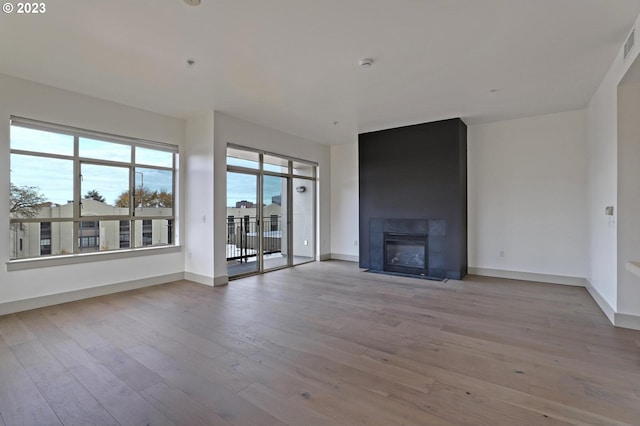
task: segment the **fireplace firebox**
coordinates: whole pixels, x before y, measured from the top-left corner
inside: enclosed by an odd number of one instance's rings
[[[390,233],[384,232],[384,271],[426,276],[428,275],[428,235],[414,234]]]

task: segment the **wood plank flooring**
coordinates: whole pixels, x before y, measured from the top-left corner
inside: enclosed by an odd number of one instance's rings
[[[334,261],[306,265],[230,282],[228,287],[211,288],[184,281],[0,317],[0,425],[358,425],[640,425],[640,332],[613,328],[584,289],[579,288],[478,277],[444,283],[361,272],[354,263]]]

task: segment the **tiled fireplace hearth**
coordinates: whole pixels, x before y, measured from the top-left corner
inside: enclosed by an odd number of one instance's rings
[[[397,273],[418,276],[426,278],[446,278],[446,221],[441,219],[381,219],[370,219],[369,246],[369,270],[379,272]]]

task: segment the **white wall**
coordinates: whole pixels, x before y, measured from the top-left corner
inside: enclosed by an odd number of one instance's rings
[[[637,41],[627,59],[623,59],[622,46],[587,107],[587,132],[588,180],[587,189],[590,243],[589,248],[590,269],[588,278],[591,292],[608,316],[613,320],[613,314],[619,310],[622,299],[619,289],[620,285],[620,274],[628,274],[620,266],[621,262],[626,262],[618,254],[618,237],[620,233],[617,222],[618,208],[618,111],[617,86],[639,53]],[[605,206],[614,206],[616,214],[612,218],[604,215]],[[640,299],[624,301],[635,306],[631,311],[640,312]],[[636,27],[640,24],[637,18]]]
[[[627,270],[626,265],[629,261],[640,262],[640,122],[639,118],[640,104],[640,57],[628,71],[618,87],[618,219],[618,230],[617,234],[618,258],[617,266],[618,272],[618,297],[617,310],[619,314],[635,316],[640,328],[640,277]]]
[[[358,145],[356,141],[345,145],[335,145],[331,147],[331,203],[332,207],[331,214],[331,251],[332,257],[337,259],[357,261],[359,257],[359,200],[358,167]]]
[[[616,233],[617,201],[617,98],[616,87],[621,75],[621,58],[618,57],[604,78],[587,107],[587,148],[588,168],[587,191],[587,207],[589,223],[589,264],[588,279],[590,284],[613,310],[617,310],[617,237]],[[614,206],[615,216],[609,217],[604,215],[605,206]]]
[[[315,249],[316,230],[313,227],[313,222],[315,215],[314,209],[316,204],[315,199],[315,187],[309,188],[311,181],[297,178],[294,178],[292,184],[293,190],[291,202],[293,215],[292,216],[292,247],[294,256],[298,256],[310,258],[314,255]],[[303,192],[299,193],[295,189],[301,186],[308,188]],[[282,234],[285,238],[286,232]]]
[[[0,75],[0,212],[7,212],[9,208],[9,117],[13,115],[136,138],[147,139],[179,145],[181,152],[184,147],[185,122],[181,120],[156,114],[11,77]],[[143,280],[180,273],[184,270],[184,256],[180,251],[158,255],[25,270],[8,272],[3,264],[0,268],[0,304],[60,293],[137,280]],[[7,214],[0,214],[0,262],[4,263],[9,260],[9,220]],[[183,211],[183,205],[178,198],[178,216]],[[182,227],[176,231],[180,239],[182,234]]]
[[[186,202],[185,221],[186,242],[185,247],[185,278],[208,285],[214,285],[214,231],[213,227],[214,207],[214,175],[213,171],[214,155],[214,114],[212,110],[204,114],[190,118],[186,123],[185,198]]]
[[[585,130],[585,112],[581,110],[478,125],[468,126],[468,191],[469,267],[572,277],[587,277],[586,161]]]
[[[331,176],[330,153],[329,146],[321,144],[236,118],[216,111],[214,115],[214,138],[215,142],[214,161],[215,198],[214,219],[214,230],[217,235],[226,236],[226,147],[228,143],[249,147],[287,156],[312,161],[318,163],[318,189],[317,196],[319,208],[318,220],[319,232],[317,240],[316,255],[322,259],[329,257],[331,241],[331,203],[330,194]],[[216,277],[220,276],[222,270],[226,276],[225,237],[215,239],[214,252],[215,262],[214,267]]]

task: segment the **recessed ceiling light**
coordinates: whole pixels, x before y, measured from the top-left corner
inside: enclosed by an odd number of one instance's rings
[[[374,60],[371,58],[363,58],[365,59],[361,59],[359,62],[360,67],[365,68],[371,67],[373,64]]]
[[[184,1],[187,5],[194,6],[199,6],[201,4],[201,0],[184,0]]]

